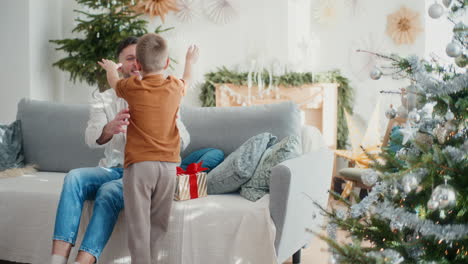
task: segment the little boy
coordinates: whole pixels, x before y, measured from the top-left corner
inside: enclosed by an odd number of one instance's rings
[[[125,148],[124,170],[123,183],[125,213],[128,231],[128,243],[133,264],[151,264],[151,250],[158,240],[167,232],[170,213],[175,189],[176,167],[180,162],[180,141],[179,134],[176,124],[176,119],[180,103],[191,77],[191,69],[198,57],[198,50],[197,46],[192,46],[187,50],[185,69],[182,81],[172,76],[164,77],[163,73],[169,64],[168,49],[166,41],[159,35],[151,33],[145,35],[138,40],[136,49],[137,65],[142,74],[142,80],[135,76],[125,79],[119,80],[117,70],[119,66],[112,61],[103,59],[99,64],[106,70],[109,85],[116,90],[116,94],[128,102],[131,117],[127,131],[127,142]]]

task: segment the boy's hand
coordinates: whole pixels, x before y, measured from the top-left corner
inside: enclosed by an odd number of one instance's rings
[[[101,67],[107,71],[111,71],[119,69],[122,65],[121,63],[117,64],[113,61],[112,60],[102,59],[102,60],[100,63],[98,60],[98,63]]]
[[[185,80],[185,84],[182,91],[182,95],[185,95],[187,87],[191,87],[190,86],[192,79],[192,65],[196,63],[198,59],[199,51],[198,47],[196,45],[192,45],[188,48],[187,52],[186,57],[185,67],[182,80]]]
[[[192,45],[188,48],[186,56],[186,63],[195,64],[197,62],[199,53],[199,49],[196,45]]]
[[[109,85],[114,89],[116,89],[116,86],[119,79],[118,71],[117,71],[122,65],[121,63],[117,64],[113,61],[112,60],[102,59],[101,63],[98,60],[98,64],[105,70],[106,70],[106,74]]]

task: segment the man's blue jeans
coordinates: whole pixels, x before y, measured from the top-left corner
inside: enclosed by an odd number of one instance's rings
[[[74,245],[76,240],[84,202],[87,200],[95,200],[92,216],[81,244],[80,250],[85,251],[96,257],[98,259],[110,237],[120,212],[124,206],[122,183],[123,168],[111,168],[95,167],[93,168],[82,168],[71,170],[65,177],[62,191],[57,211],[53,239],[67,242]]]

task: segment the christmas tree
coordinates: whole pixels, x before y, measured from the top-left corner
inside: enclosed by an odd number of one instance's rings
[[[82,18],[76,18],[77,25],[71,32],[78,33],[81,37],[49,41],[58,45],[57,50],[63,50],[68,56],[52,64],[61,69],[70,73],[70,80],[74,82],[79,81],[84,81],[90,85],[98,85],[100,92],[109,88],[107,83],[105,71],[100,67],[96,63],[103,58],[112,58],[116,59],[116,50],[120,41],[130,36],[134,36],[139,37],[147,32],[147,26],[148,22],[133,12],[132,8],[134,5],[134,0],[77,0],[77,2],[85,7],[89,12],[75,10]],[[172,28],[162,29],[160,26],[156,28],[155,33],[160,33],[171,29]]]
[[[436,2],[427,10],[432,18],[440,18],[447,9],[449,19],[454,25],[452,42],[447,45],[446,51],[448,56],[454,58],[454,64],[444,65],[435,60],[426,61],[414,56],[403,58],[396,55],[376,55],[387,60],[392,66],[392,72],[383,73],[389,75],[408,78],[411,82],[404,95],[406,104],[398,112],[392,109],[388,110],[386,114],[388,118],[402,117],[407,120],[403,128],[396,128],[391,140],[390,147],[383,148],[378,156],[368,155],[373,161],[371,168],[365,170],[361,177],[364,183],[374,187],[367,196],[353,205],[336,194],[334,195],[348,206],[340,209],[323,210],[328,217],[327,236],[321,236],[329,244],[332,255],[330,263],[468,263],[468,129],[468,75],[466,67],[466,55],[468,43],[468,34],[466,25],[459,21],[466,18],[467,0],[443,0],[444,7]],[[350,236],[347,243],[339,242],[336,238],[337,229],[345,230]],[[372,79],[380,79],[382,73],[378,70],[371,72]],[[398,130],[403,137],[396,137]]]

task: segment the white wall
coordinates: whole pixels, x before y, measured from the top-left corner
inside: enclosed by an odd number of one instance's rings
[[[29,33],[28,35],[29,19],[28,0],[9,0],[7,1],[2,1],[2,8],[0,8],[0,30],[1,40],[0,57],[3,61],[0,64],[0,78],[2,81],[0,88],[0,123],[9,123],[15,120],[17,108],[17,102],[23,97],[28,96],[29,92],[29,77],[30,73],[29,62]]]
[[[365,54],[354,52],[359,48],[381,53],[394,53],[405,56],[411,54],[424,55],[425,45],[425,32],[419,35],[414,44],[397,46],[389,36],[385,33],[387,24],[387,16],[404,6],[420,13],[420,21],[424,28],[424,18],[426,14],[424,1],[417,1],[395,0],[390,1],[382,0],[360,0],[356,1],[346,1],[341,11],[339,11],[340,17],[333,25],[320,25],[312,15],[311,31],[320,38],[320,51],[317,56],[310,59],[321,62],[313,68],[317,71],[323,71],[335,68],[340,69],[345,76],[349,78],[356,92],[354,109],[357,118],[364,122],[368,121],[378,99],[381,98],[382,128],[387,121],[383,116],[383,112],[392,104],[396,106],[400,105],[400,97],[395,95],[380,95],[381,90],[399,91],[398,89],[407,85],[407,81],[396,81],[389,77],[382,77],[378,82],[369,78],[369,71],[358,72],[358,66],[360,66],[359,59],[366,58]],[[320,3],[320,0],[312,0],[312,14]],[[351,2],[357,3],[356,10],[352,8]]]
[[[97,89],[97,85],[94,87],[88,85],[88,84],[79,82],[75,83],[69,81],[70,75],[68,72],[61,72],[62,78],[62,82],[59,89],[60,98],[62,102],[69,103],[88,103],[90,98],[93,91]],[[61,15],[62,26],[61,30],[62,38],[70,38],[79,37],[76,33],[72,33],[72,31],[76,25],[75,19],[77,18],[77,13],[72,10],[78,10],[87,11],[74,0],[62,0]],[[62,57],[65,55],[61,54],[60,56]]]
[[[180,22],[174,15],[169,16],[164,25],[175,29],[164,34],[169,43],[171,55],[179,62],[172,73],[178,76],[182,75],[186,49],[193,42],[200,47],[200,60],[195,66],[195,80],[199,83],[203,82],[205,73],[213,71],[222,66],[247,71],[252,60],[266,64],[275,59],[286,62],[289,54],[288,35],[291,27],[287,11],[289,2],[282,0],[240,0],[235,3],[239,14],[230,23],[223,25],[213,23],[206,16],[202,15],[189,24]],[[184,103],[190,105],[201,105],[198,96],[200,91],[198,86],[194,86],[184,99]],[[151,30],[161,23],[158,17],[151,22],[150,26]]]
[[[0,57],[3,61],[0,65],[0,77],[2,84],[0,91],[0,123],[9,123],[16,119],[17,104],[21,98],[28,98],[53,101],[58,99],[57,94],[60,83],[61,74],[58,70],[51,67],[52,62],[58,58],[57,54],[48,42],[48,39],[61,38],[60,30],[61,20],[59,15],[60,0],[4,0],[0,12],[0,34],[2,38],[0,52]]]
[[[30,98],[41,100],[57,101],[59,98],[59,88],[62,83],[62,74],[58,68],[52,67],[52,63],[60,59],[59,54],[48,40],[55,39],[60,39],[62,35],[61,32],[62,21],[59,15],[61,12],[61,0],[31,0],[29,6],[29,30],[30,40],[29,44],[30,54]]]
[[[180,63],[172,66],[176,68],[169,73],[182,77],[186,49],[193,43],[199,45],[201,54],[199,61],[194,70],[195,83],[201,83],[206,72],[213,71],[222,66],[233,67],[241,66],[244,71],[251,59],[268,58],[276,58],[282,61],[287,61],[288,55],[288,29],[295,28],[288,23],[288,2],[283,0],[242,0],[234,1],[239,14],[230,23],[221,25],[211,22],[203,13],[203,1],[198,0],[199,16],[190,23],[183,23],[173,15],[169,15],[166,19],[164,27],[175,27],[175,29],[162,34],[169,42],[171,56]],[[65,102],[75,102],[83,103],[88,101],[91,93],[96,88],[83,84],[72,84],[68,81],[68,73],[65,73],[66,79],[63,91]],[[74,25],[73,21],[76,16],[71,10],[81,8],[72,0],[66,0],[63,5],[63,31],[64,37],[70,37],[70,32]],[[194,86],[184,99],[183,103],[190,105],[201,105],[198,98],[200,90]],[[156,18],[149,23],[148,31],[152,32],[161,22],[160,18]]]
[[[381,90],[395,90],[407,84],[387,77],[377,81],[370,80],[367,71],[357,75],[356,66],[356,54],[353,50],[357,48],[370,48],[374,51],[405,55],[412,54],[423,55],[425,50],[425,33],[420,34],[415,44],[396,46],[385,33],[387,16],[397,10],[403,5],[420,12],[423,26],[427,12],[424,1],[396,0],[392,1],[378,0],[336,1],[343,3],[339,18],[333,25],[320,25],[314,17],[321,0],[233,0],[239,15],[226,25],[212,23],[203,13],[203,0],[193,0],[199,3],[200,16],[189,23],[182,23],[173,14],[167,17],[165,27],[175,26],[175,30],[165,33],[171,48],[171,55],[180,62],[172,73],[181,76],[185,52],[188,44],[195,43],[201,47],[201,57],[195,69],[196,82],[202,82],[204,73],[216,70],[217,67],[225,66],[236,69],[247,70],[251,59],[263,59],[265,63],[277,60],[297,70],[318,72],[338,68],[346,76],[350,78],[356,90],[356,99],[355,112],[363,121],[367,121]],[[6,88],[2,88],[1,100],[6,102],[0,121],[13,120],[17,100],[24,96],[74,103],[86,103],[95,88],[82,83],[72,84],[69,80],[69,73],[59,72],[50,65],[63,55],[53,50],[54,45],[47,42],[48,39],[74,37],[71,32],[75,24],[76,13],[72,9],[83,9],[73,0],[35,0],[8,0],[2,11],[1,21],[9,21],[0,25],[0,34],[8,36],[13,40],[5,43],[2,52],[10,63],[18,63],[16,67],[2,65],[1,77],[7,80],[7,87],[17,87],[13,93],[5,93]],[[199,105],[199,90],[196,86],[186,97],[183,103],[189,105]],[[399,104],[399,96],[383,96],[382,110],[387,109],[390,103]],[[23,69],[28,78],[18,78],[20,65],[28,65],[28,60],[30,67]],[[159,17],[150,22],[148,30],[153,31],[160,22]],[[348,3],[357,3],[358,12],[354,13]],[[17,80],[27,84],[17,85]],[[374,41],[366,41],[370,36]],[[10,50],[24,51],[14,53]],[[26,43],[31,43],[29,49]]]

